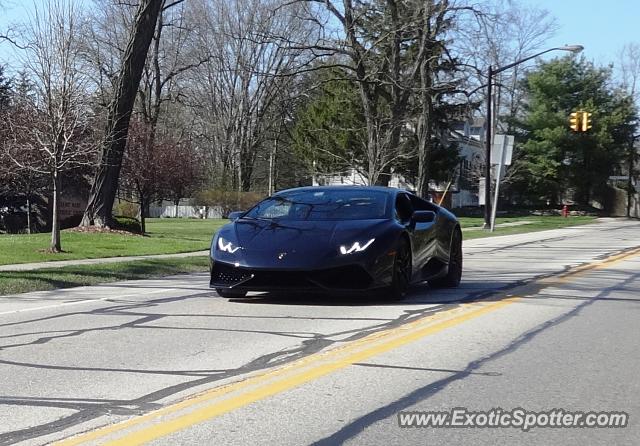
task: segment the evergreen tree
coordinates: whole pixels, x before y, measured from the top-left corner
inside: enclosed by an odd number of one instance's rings
[[[524,118],[516,124],[518,135],[518,158],[512,169],[516,172],[510,190],[529,202],[534,203],[549,201],[554,204],[569,200],[588,206],[595,200],[604,201],[607,181],[610,175],[615,174],[622,162],[634,128],[635,112],[631,98],[611,88],[611,69],[597,67],[584,59],[570,56],[541,64],[536,70],[529,73],[524,84],[528,99],[525,108]],[[593,127],[585,132],[575,132],[570,129],[568,121],[570,114],[576,111],[584,111],[592,114]]]
[[[327,69],[311,73],[306,83],[311,86],[316,85],[307,100],[301,104],[295,115],[295,124],[291,132],[294,153],[302,159],[312,174],[336,174],[343,173],[350,168],[362,168],[366,165],[364,149],[366,142],[365,125],[356,85],[345,77],[345,73],[338,69]]]

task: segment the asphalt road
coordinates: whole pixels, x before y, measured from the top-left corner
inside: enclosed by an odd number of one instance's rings
[[[407,300],[399,303],[361,299],[320,299],[301,296],[284,300],[258,297],[226,301],[208,289],[206,274],[28,294],[0,299],[0,444],[48,444],[62,439],[61,444],[249,445],[359,444],[580,445],[640,444],[640,222],[610,220],[587,226],[466,242],[464,284],[457,290],[431,290],[426,286],[416,288]],[[555,409],[570,411],[623,411],[629,414],[627,428],[534,428],[526,432],[518,428],[400,428],[398,413],[409,411],[449,411],[455,407],[477,411],[522,409],[537,412]]]

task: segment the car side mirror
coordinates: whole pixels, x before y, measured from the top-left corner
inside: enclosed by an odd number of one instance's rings
[[[418,223],[430,223],[435,221],[436,217],[436,213],[432,211],[422,210],[418,210],[413,213],[412,217],[412,221]]]
[[[239,219],[245,212],[243,211],[236,211],[229,213],[228,218],[230,221],[234,221]]]

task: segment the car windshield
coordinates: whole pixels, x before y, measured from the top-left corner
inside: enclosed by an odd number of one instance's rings
[[[303,190],[274,196],[263,201],[250,210],[244,217],[261,219],[302,220],[316,221],[323,220],[354,220],[377,219],[385,218],[387,206],[387,201],[389,194],[380,191],[362,190],[337,190],[333,191],[323,190]]]

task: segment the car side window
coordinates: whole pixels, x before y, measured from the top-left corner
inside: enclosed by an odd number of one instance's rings
[[[397,219],[401,222],[405,223],[409,221],[413,213],[413,207],[410,199],[405,193],[401,193],[397,195],[395,209],[395,215]]]
[[[414,211],[415,210],[420,210],[437,211],[437,207],[433,205],[434,204],[430,202],[422,199],[412,194],[409,195]]]
[[[291,202],[283,201],[277,202],[271,202],[268,207],[266,207],[262,213],[264,218],[281,218],[289,215],[291,208]]]

